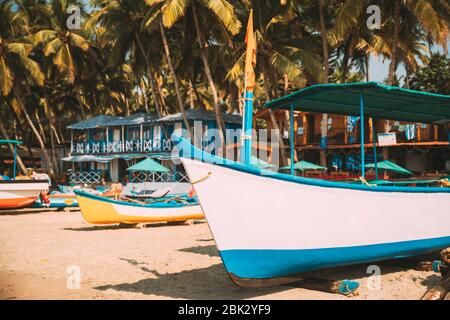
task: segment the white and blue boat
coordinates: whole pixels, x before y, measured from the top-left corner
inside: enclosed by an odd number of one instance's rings
[[[238,163],[215,156],[196,148],[183,138],[179,138],[177,145],[190,180],[194,182],[194,187],[225,267],[233,280],[241,285],[246,280],[267,279],[327,268],[418,255],[450,247],[450,187],[432,187],[382,186],[333,182],[273,172],[254,167],[247,163]],[[437,95],[385,86],[375,83],[359,83],[340,85],[319,85],[307,88],[266,104],[270,108],[281,108],[311,111],[354,115],[432,123],[448,123],[450,119],[450,96]],[[360,173],[364,177],[364,156]],[[291,141],[291,160],[294,149]],[[366,152],[362,144],[362,155]]]

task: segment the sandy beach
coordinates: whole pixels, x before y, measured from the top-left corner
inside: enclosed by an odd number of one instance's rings
[[[339,280],[348,279],[360,281],[359,295],[351,297],[298,288],[288,285],[281,285],[262,288],[240,288],[230,281],[223,267],[207,224],[201,221],[184,225],[172,225],[160,224],[145,228],[120,228],[116,226],[93,226],[84,221],[79,212],[21,210],[14,213],[1,213],[0,221],[0,299],[420,299],[427,289],[441,278],[435,273],[410,270],[400,267],[381,266],[380,289],[373,289],[374,283],[367,271],[367,264],[316,272],[317,277]],[[80,271],[80,288],[70,288],[74,269]]]

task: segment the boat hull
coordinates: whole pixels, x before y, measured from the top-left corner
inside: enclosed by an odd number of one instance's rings
[[[130,224],[134,224],[150,222],[183,221],[193,219],[203,219],[204,216],[200,207],[198,204],[188,205],[175,205],[171,206],[163,203],[154,206],[123,202],[78,191],[75,191],[80,209],[83,216],[86,221],[92,224],[115,224],[119,223]]]
[[[47,181],[25,180],[8,180],[6,181],[0,181],[0,209],[17,209],[26,207],[31,205],[35,202],[39,195],[41,191],[46,190],[50,187]]]
[[[263,279],[279,277],[326,268],[421,254],[450,246],[450,193],[441,189],[431,193],[419,188],[363,187],[331,182],[322,182],[254,169],[239,165],[217,165],[189,159],[181,159],[191,181],[197,181],[194,186],[224,264],[233,279]],[[232,190],[233,194],[223,201],[223,190]],[[406,192],[413,189],[420,192]]]
[[[75,195],[49,195],[48,198],[50,202],[48,204],[43,202],[38,199],[33,205],[33,207],[38,208],[73,208],[78,207],[78,203],[77,199]]]

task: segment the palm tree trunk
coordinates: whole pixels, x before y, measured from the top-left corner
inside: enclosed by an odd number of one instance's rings
[[[86,115],[83,104],[82,104],[80,92],[80,88],[77,86],[75,86],[76,96],[79,106],[81,114],[83,120],[86,120]]]
[[[173,65],[167,40],[164,27],[162,22],[162,18],[159,19],[159,24],[163,45],[165,55],[169,68],[174,84],[176,94],[177,98],[178,108],[182,115],[184,124],[185,124],[187,130],[191,135],[191,127],[185,112],[184,107],[180,90],[178,78],[176,74],[175,69]]]
[[[46,147],[43,140],[35,126],[23,102],[21,95],[15,86],[13,86],[13,90],[14,94],[15,95],[27,122],[35,136],[40,146],[42,152],[47,163],[49,167],[49,174],[52,179],[54,176],[54,171],[52,162],[50,157],[46,149]]]
[[[38,111],[39,110],[35,109],[35,115],[36,121],[38,125],[39,130],[43,139],[44,143],[47,143],[47,141],[44,129],[38,113]]]
[[[212,93],[213,97],[214,106],[216,119],[220,142],[222,145],[225,152],[226,149],[224,135],[224,126],[223,117],[220,109],[218,96],[216,88],[214,83],[209,65],[206,54],[204,48],[201,31],[197,14],[196,6],[194,4],[192,7],[193,16],[197,39],[200,49],[201,56],[204,67],[204,71],[209,84],[210,89]]]
[[[156,79],[154,78],[154,74],[152,70],[150,70],[149,73],[149,82],[151,90],[152,97],[154,101],[155,105],[155,109],[157,113],[158,118],[161,118],[161,109],[156,87]],[[161,126],[165,139],[168,140],[170,139],[169,135],[164,124],[162,122]]]
[[[16,152],[17,164],[18,164],[20,169],[25,176],[26,174],[26,168],[19,154],[17,153]],[[10,140],[10,139],[4,126],[2,122],[0,122],[0,132],[2,133],[6,140]],[[10,150],[12,155],[14,152],[14,147],[11,145],[13,144],[8,144]]]
[[[10,109],[14,116],[19,127],[19,129],[22,135],[22,138],[24,141],[27,149],[28,155],[33,164],[33,168],[35,163],[34,158],[30,144],[28,140],[30,139],[25,139],[26,132],[25,131],[18,115],[16,111],[9,101],[6,99],[5,98],[6,103]]]
[[[323,83],[328,83],[329,71],[329,54],[328,49],[327,34],[323,6],[323,0],[319,0],[319,6],[320,26],[322,39],[323,59],[324,66],[323,69]],[[328,116],[325,112],[322,116],[321,131],[321,138],[323,139],[327,137],[328,121]],[[326,166],[326,149],[320,149],[320,162],[321,166]]]
[[[154,78],[156,88],[160,103],[161,109],[161,114],[164,116],[170,114],[169,110],[165,101],[164,96],[162,92],[161,87],[157,79],[157,74],[155,73],[153,78]]]
[[[55,143],[54,139],[56,131],[54,127],[54,121],[52,111],[50,107],[49,101],[45,88],[44,89],[44,94],[45,106],[44,110],[48,120],[49,124],[50,137],[51,155],[52,159],[54,168],[55,168],[55,173],[58,177],[59,176],[60,170],[56,154],[55,147]]]
[[[191,74],[190,76],[190,82],[192,85],[196,98],[197,101],[201,109],[206,110],[206,108],[203,102],[203,101],[200,96],[196,84],[195,86],[195,82]]]
[[[388,81],[388,85],[392,86],[393,85],[395,73],[397,65],[397,55],[398,41],[400,30],[400,16],[401,4],[401,0],[394,0],[394,28],[392,37],[391,62],[389,68]]]

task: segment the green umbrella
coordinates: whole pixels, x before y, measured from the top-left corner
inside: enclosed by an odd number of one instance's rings
[[[146,158],[146,159],[140,162],[139,162],[132,166],[127,169],[129,171],[133,171],[152,172],[170,172],[170,169],[169,169],[157,162],[149,158]]]
[[[251,156],[250,164],[253,166],[263,169],[265,169],[269,168],[274,167],[274,166],[254,156]]]
[[[386,160],[377,163],[377,168],[380,170],[392,171],[398,173],[409,175],[413,175],[414,173],[390,161]],[[373,169],[375,168],[375,163],[365,164],[365,168],[368,169],[370,168]]]
[[[302,160],[294,164],[294,169],[297,170],[303,171],[312,170],[327,170],[327,168],[322,166],[321,166],[305,161]],[[290,168],[290,166],[286,166],[281,168],[283,170],[289,170]]]

